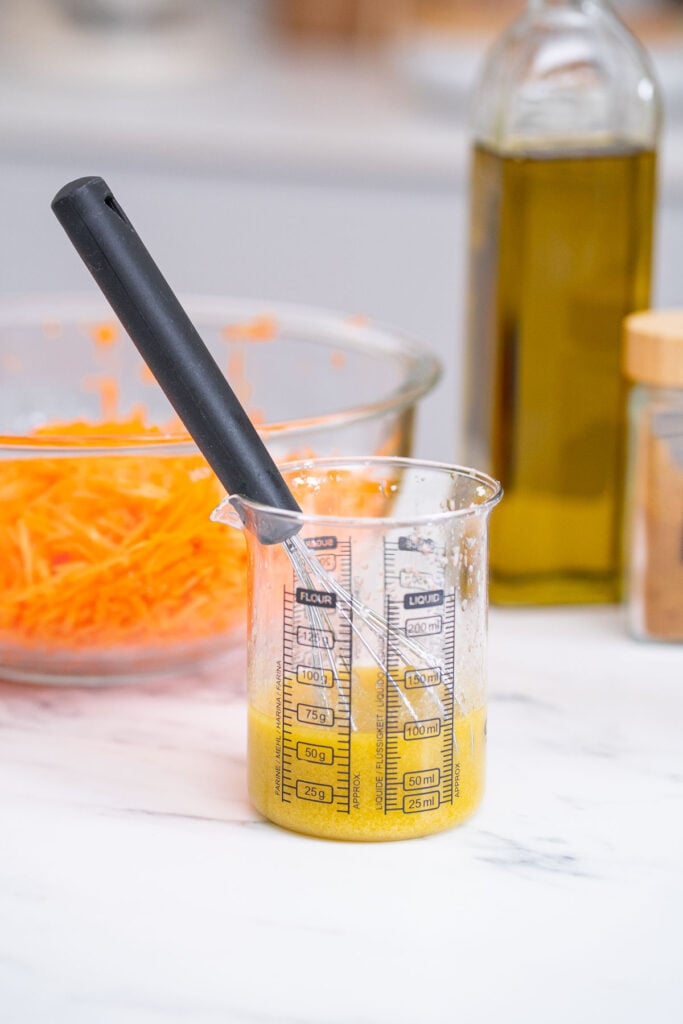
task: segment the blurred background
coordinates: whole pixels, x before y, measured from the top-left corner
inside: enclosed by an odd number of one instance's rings
[[[416,454],[434,459],[459,459],[459,408],[466,238],[468,152],[467,101],[484,47],[524,6],[514,0],[3,0],[0,17],[0,295],[34,292],[94,291],[81,263],[70,249],[48,206],[53,195],[70,178],[93,173],[106,177],[176,291],[240,296],[276,300],[316,305],[375,318],[414,336],[433,348],[445,363],[444,380],[422,407]],[[663,87],[666,117],[661,160],[655,299],[657,305],[683,305],[683,5],[673,0],[623,0],[614,6],[649,48]]]

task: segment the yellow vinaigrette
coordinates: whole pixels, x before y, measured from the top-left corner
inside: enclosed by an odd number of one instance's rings
[[[322,724],[327,714],[323,709],[312,722],[288,721],[285,734],[274,718],[250,706],[248,724],[248,778],[250,798],[256,809],[270,820],[289,829],[321,837],[361,841],[412,838],[447,829],[465,820],[479,806],[484,788],[486,708],[482,706],[467,713],[455,713],[452,723],[452,744],[447,721],[430,718],[404,722],[392,749],[397,753],[393,774],[387,763],[387,736],[381,724],[382,716],[374,717],[362,706],[354,711],[354,720],[360,727],[346,734]],[[354,675],[354,692],[368,697],[361,680]]]

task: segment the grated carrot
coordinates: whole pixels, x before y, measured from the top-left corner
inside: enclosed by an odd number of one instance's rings
[[[109,322],[104,322],[93,325],[91,329],[91,336],[95,345],[100,348],[106,348],[110,347],[116,343],[118,339],[118,330],[116,324]]]
[[[246,321],[238,322],[226,325],[223,330],[223,337],[228,340],[273,341],[277,335],[278,326],[274,317],[267,315],[260,315]]]
[[[140,407],[120,421],[109,415],[117,393],[108,383],[100,389],[104,419],[96,424],[81,420],[36,427],[24,441],[24,453],[39,442],[41,451],[28,457],[0,460],[0,647],[48,653],[101,653],[112,650],[170,650],[172,646],[219,639],[243,619],[246,602],[246,545],[239,531],[210,522],[209,515],[225,492],[199,453],[180,454],[166,446],[188,438],[178,420],[173,423],[175,434],[146,424],[145,411]],[[385,484],[355,479],[351,487],[337,492],[333,507],[315,510],[340,515],[377,514],[390,498]],[[145,438],[152,442],[145,454],[121,454],[120,446]],[[316,454],[301,450],[290,453],[291,460]],[[305,473],[296,488],[306,497]]]
[[[207,517],[225,493],[199,454],[164,454],[162,447],[145,455],[87,454],[0,460],[0,643],[48,651],[101,650],[126,646],[160,647],[219,637],[244,615],[245,541],[237,531],[211,523]],[[80,445],[114,446],[126,437],[161,436],[159,429],[145,427],[140,417],[121,422],[56,424],[33,431],[36,437],[71,438]]]

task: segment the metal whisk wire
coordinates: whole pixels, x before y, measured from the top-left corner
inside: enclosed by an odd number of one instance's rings
[[[384,618],[371,609],[340,584],[321,564],[315,554],[306,545],[304,541],[298,534],[285,540],[283,544],[297,579],[305,586],[332,592],[338,599],[337,610],[360,644],[370,655],[396,693],[410,717],[414,720],[419,719],[419,714],[400,685],[401,680],[394,675],[379,650],[383,644],[403,664],[429,665],[434,667],[435,659],[434,655],[402,631],[395,628]],[[332,630],[328,614],[319,608],[307,607],[314,627]],[[437,658],[437,665],[447,686],[451,689],[455,703],[459,705],[452,679],[447,671],[442,658]],[[327,650],[334,681],[344,704],[348,708],[346,696],[343,692],[331,653]],[[435,693],[433,697],[440,713],[444,710],[442,700]],[[348,674],[350,666],[344,662],[344,668]],[[365,634],[367,629],[375,643]]]

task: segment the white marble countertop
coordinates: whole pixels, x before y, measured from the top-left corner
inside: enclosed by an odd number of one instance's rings
[[[605,609],[491,612],[488,790],[483,806],[468,824],[436,837],[391,844],[342,844],[292,835],[261,820],[247,802],[244,774],[245,726],[241,656],[235,655],[229,675],[90,692],[0,685],[0,1018],[4,1024],[226,1024],[390,1024],[467,1021],[536,1024],[679,1023],[683,1018],[682,924],[683,918],[683,648],[642,645],[625,638],[618,611]]]

